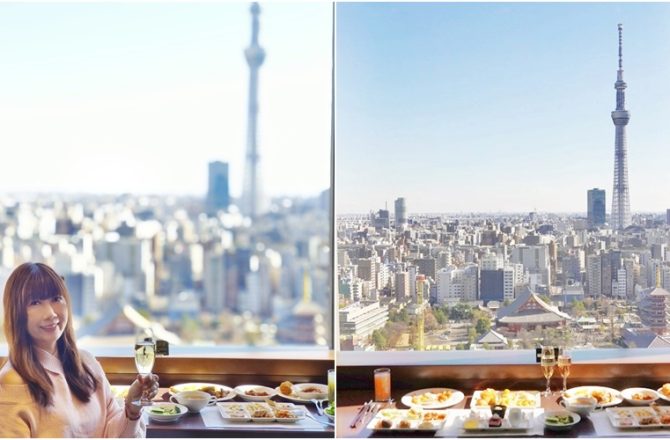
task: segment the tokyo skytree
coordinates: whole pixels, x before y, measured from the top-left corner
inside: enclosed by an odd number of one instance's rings
[[[630,204],[628,174],[627,156],[626,126],[630,120],[629,113],[625,108],[625,90],[627,86],[623,79],[622,56],[622,24],[618,24],[619,40],[619,56],[617,76],[617,80],[614,86],[616,90],[616,110],[611,113],[612,120],[615,126],[615,149],[614,172],[612,202],[611,223],[614,230],[622,230],[631,224]]]
[[[261,196],[259,165],[260,157],[258,152],[257,137],[258,93],[258,71],[265,58],[265,50],[258,44],[260,6],[254,2],[251,6],[250,10],[252,17],[252,33],[251,44],[244,52],[250,71],[248,106],[247,144],[246,151],[244,180],[242,198],[242,213],[254,219],[258,216]]]

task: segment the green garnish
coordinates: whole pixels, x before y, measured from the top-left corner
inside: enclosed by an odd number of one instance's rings
[[[334,416],[335,414],[335,410],[334,406],[330,406],[325,409],[324,408],[324,412],[328,414],[329,415]]]
[[[152,407],[150,410],[151,413],[163,415],[173,415],[180,414],[181,411],[179,407],[175,406],[160,406],[156,407]]]
[[[568,425],[573,423],[574,421],[571,415],[566,415],[564,416],[550,416],[546,417],[545,421],[547,424],[558,425]]]

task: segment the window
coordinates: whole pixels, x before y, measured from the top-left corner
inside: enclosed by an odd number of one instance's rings
[[[339,345],[342,350],[369,351],[524,350],[543,344],[562,345],[574,350],[670,347],[670,232],[666,216],[668,184],[662,168],[670,159],[667,147],[670,88],[666,80],[670,67],[666,57],[670,20],[669,5],[573,4],[463,4],[343,3],[336,6],[336,260],[339,318]],[[389,354],[374,359],[409,362]],[[454,358],[473,360],[477,354],[454,354]]]
[[[157,337],[173,343],[172,352],[196,353],[255,348],[260,351],[297,350],[327,350],[332,344],[330,205],[332,6],[327,4],[165,3],[0,4],[0,53],[9,67],[0,73],[0,116],[5,122],[0,141],[5,146],[0,184],[0,282],[3,286],[12,269],[24,261],[47,261],[67,281],[80,345],[126,354],[136,327],[150,326]]]

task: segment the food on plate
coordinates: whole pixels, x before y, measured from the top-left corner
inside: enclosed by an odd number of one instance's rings
[[[667,415],[663,415],[660,420],[661,424],[665,424],[666,425],[670,424],[670,414],[665,414]]]
[[[393,426],[393,422],[390,420],[386,419],[382,419],[376,424],[376,428],[381,429],[389,429]]]
[[[659,420],[657,418],[653,417],[643,417],[639,419],[639,423],[641,426],[650,425],[654,425],[659,424]]]
[[[281,393],[287,396],[288,396],[292,395],[293,391],[293,385],[290,381],[285,381],[280,384],[279,389]]]
[[[279,419],[297,419],[298,415],[293,411],[286,409],[275,409],[275,417]]]
[[[660,390],[663,395],[669,398],[670,398],[670,383],[667,383],[663,385]]]
[[[476,418],[472,418],[472,417],[465,420],[463,425],[464,429],[468,430],[472,430],[479,429],[480,423],[479,425],[479,420]]]
[[[335,416],[335,407],[331,405],[324,409],[324,412],[331,416]]]
[[[413,407],[408,410],[407,414],[407,418],[412,419],[421,419],[423,415],[421,408]]]
[[[269,394],[265,389],[261,388],[253,388],[245,391],[245,394],[249,396],[260,397],[264,397],[269,396]]]
[[[184,384],[171,387],[169,391],[173,394],[176,394],[180,392],[189,391],[201,391],[206,392],[215,397],[219,399],[225,398],[230,392],[223,387],[215,385]]]
[[[596,399],[598,404],[608,404],[614,401],[615,397],[612,393],[606,390],[599,388],[591,388],[593,389],[585,388],[580,389],[573,392],[571,397],[592,397]]]
[[[299,388],[302,393],[323,393],[324,391],[326,392],[328,391],[323,388],[315,386],[308,386],[306,387]]]
[[[555,425],[569,425],[574,423],[574,419],[571,415],[567,414],[568,415],[557,415],[547,416],[545,419],[545,423]]]
[[[636,400],[654,400],[654,398],[651,394],[645,393],[634,393],[631,397],[631,399]]]
[[[398,428],[403,429],[409,429],[411,428],[411,424],[410,421],[406,420],[401,420],[398,425]]]
[[[425,421],[418,425],[418,428],[423,430],[434,429],[435,427],[435,426],[432,422],[428,421]]]
[[[480,393],[479,398],[476,402],[476,406],[488,406],[496,404],[496,401],[498,396],[496,390],[488,388]]]
[[[499,415],[495,414],[489,419],[488,424],[488,426],[492,428],[497,428],[502,426],[503,420]]]
[[[622,417],[618,418],[618,425],[621,426],[633,426],[634,424],[634,420],[630,417],[624,416],[626,417]]]
[[[442,421],[446,419],[446,414],[444,413],[432,412],[425,412],[423,416],[423,420],[426,421]]]
[[[448,401],[453,394],[453,390],[445,390],[438,393],[428,392],[421,394],[412,396],[411,399],[412,403],[418,405],[430,405],[434,404],[441,403]]]
[[[160,406],[155,406],[151,407],[149,411],[153,414],[166,415],[176,415],[181,413],[181,409],[178,407],[174,405],[162,405]]]
[[[523,391],[512,391],[508,389],[504,389],[503,391],[497,391],[494,389],[488,388],[480,392],[478,397],[475,402],[475,406],[481,407],[497,405],[524,407],[535,407],[537,403],[537,394]]]

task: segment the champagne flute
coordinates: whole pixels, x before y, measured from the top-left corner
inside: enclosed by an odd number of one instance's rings
[[[149,375],[151,375],[155,359],[155,343],[150,329],[143,329],[137,334],[136,338],[134,351],[136,368],[139,374],[145,378]],[[132,403],[139,406],[148,406],[152,404],[147,395],[145,390],[143,390],[141,399],[133,402]]]
[[[564,350],[559,356],[557,365],[561,376],[563,380],[563,392],[567,392],[567,379],[570,373],[571,361],[571,356]]]
[[[543,346],[541,354],[541,365],[543,372],[543,374],[547,382],[545,392],[542,394],[546,397],[551,395],[550,380],[553,374],[556,364],[556,360],[554,352],[554,348],[550,346]]]

